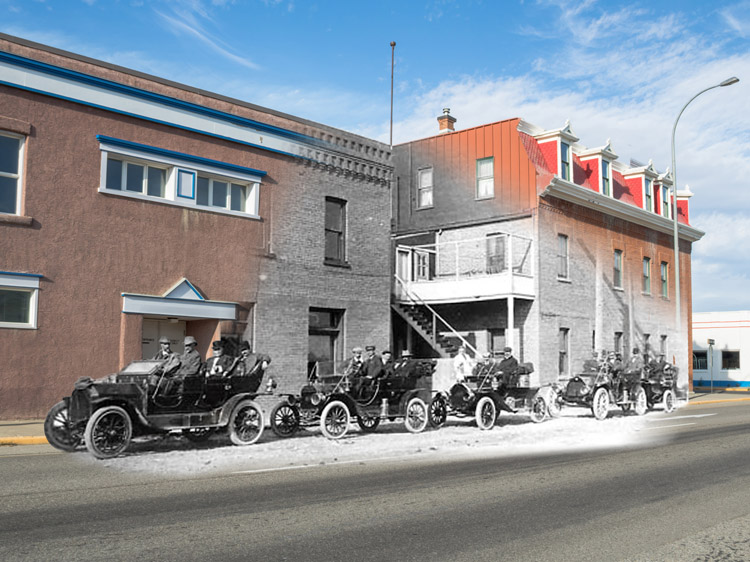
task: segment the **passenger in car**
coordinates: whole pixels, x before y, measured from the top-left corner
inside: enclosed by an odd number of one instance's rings
[[[265,354],[252,353],[249,342],[243,341],[240,346],[240,356],[236,358],[232,367],[229,372],[229,375],[247,377],[250,379],[249,392],[254,393],[259,388],[264,376],[265,372],[271,361],[271,357]]]
[[[233,362],[232,357],[224,354],[224,343],[219,340],[212,342],[212,348],[213,356],[206,361],[201,370],[202,374],[206,376],[227,376],[230,368]]]

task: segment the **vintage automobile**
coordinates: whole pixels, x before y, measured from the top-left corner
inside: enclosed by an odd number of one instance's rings
[[[447,392],[441,393],[432,403],[430,409],[430,421],[433,426],[443,425],[448,414],[459,416],[473,416],[478,427],[484,431],[495,426],[500,410],[515,411],[528,414],[531,420],[536,423],[542,422],[546,418],[548,408],[544,390],[530,385],[530,375],[533,371],[533,365],[529,363],[521,363],[513,373],[504,373],[498,369],[499,361],[488,359],[476,367],[473,374],[464,381],[455,383]]]
[[[647,408],[652,409],[658,404],[662,405],[664,412],[670,413],[676,409],[677,405],[676,385],[677,377],[677,367],[668,363],[666,363],[661,366],[648,367],[644,370],[641,382],[646,394]]]
[[[48,443],[64,451],[73,451],[84,446],[96,457],[102,459],[114,457],[125,451],[134,436],[166,434],[179,431],[189,440],[197,442],[206,440],[213,432],[226,431],[231,442],[237,445],[248,445],[257,441],[263,432],[264,424],[263,412],[254,400],[257,394],[249,392],[248,377],[185,376],[181,384],[162,373],[162,361],[134,361],[117,373],[97,380],[84,376],[76,382],[72,394],[53,406],[45,419],[44,428]]]
[[[406,429],[413,433],[419,433],[427,427],[429,406],[432,398],[431,377],[435,364],[430,360],[414,360],[411,376],[394,375],[370,381],[349,376],[341,366],[340,373],[320,374],[333,369],[330,363],[317,364],[299,394],[285,394],[283,400],[274,406],[270,414],[270,425],[275,434],[281,437],[289,437],[295,434],[300,427],[318,424],[323,435],[331,439],[341,439],[348,431],[351,420],[354,416],[363,432],[375,432],[382,420],[403,418]]]
[[[584,367],[584,372],[573,377],[562,387],[556,387],[557,396],[551,402],[550,414],[555,417],[563,405],[586,407],[591,408],[592,413],[597,420],[602,420],[607,417],[612,405],[619,406],[624,413],[632,410],[638,415],[644,415],[648,408],[647,394],[643,382],[643,369],[633,370],[613,371],[611,364],[607,361],[595,363],[589,360]]]

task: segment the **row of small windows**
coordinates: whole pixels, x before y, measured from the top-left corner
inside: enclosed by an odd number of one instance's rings
[[[570,278],[569,258],[569,239],[567,235],[562,234],[558,234],[557,261],[558,266],[557,273],[558,279],[567,280]],[[612,279],[613,287],[619,289],[623,289],[623,251],[619,249],[615,249],[613,255],[613,274]],[[652,273],[652,261],[650,257],[643,257],[642,293],[649,295],[652,293],[651,283]],[[668,298],[668,263],[663,261],[660,263],[660,290],[662,298]]]
[[[494,157],[476,159],[476,171],[475,196],[476,200],[494,198]],[[433,207],[434,203],[433,193],[434,189],[434,173],[432,167],[421,168],[417,172],[417,208],[428,208]]]
[[[735,370],[740,369],[740,352],[738,351],[721,350],[721,370]],[[693,351],[693,370],[709,370],[708,359],[708,351]]]

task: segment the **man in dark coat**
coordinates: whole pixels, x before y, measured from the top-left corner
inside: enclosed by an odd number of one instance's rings
[[[203,367],[201,372],[206,376],[229,376],[229,371],[233,363],[233,359],[229,356],[224,354],[224,342],[217,340],[212,343],[212,348],[213,356],[207,360]]]
[[[394,362],[392,356],[391,350],[384,350],[381,357],[383,364],[384,373],[383,377],[386,378],[393,374]]]
[[[180,359],[180,366],[177,374],[183,376],[198,374],[201,370],[202,361],[200,353],[196,350],[197,342],[193,336],[187,336],[184,340],[184,352]]]
[[[263,379],[266,370],[271,361],[270,356],[264,354],[252,353],[250,347],[249,342],[243,341],[240,346],[240,356],[235,360],[234,365],[230,371],[230,375],[248,377],[250,382],[249,388],[249,392],[256,393]]]
[[[512,355],[512,349],[509,347],[505,347],[503,351],[503,357],[498,366],[498,371],[502,372],[504,376],[512,375],[516,370],[518,366],[518,362]]]

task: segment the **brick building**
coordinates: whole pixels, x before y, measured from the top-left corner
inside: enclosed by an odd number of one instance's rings
[[[581,145],[568,124],[557,130],[544,130],[516,118],[456,132],[455,118],[446,110],[439,119],[439,135],[395,146],[394,236],[396,267],[394,333],[397,347],[412,347],[435,356],[449,357],[461,339],[481,355],[509,345],[520,360],[534,363],[538,383],[570,377],[594,351],[617,350],[627,358],[632,347],[649,348],[654,355],[663,352],[680,367],[682,387],[687,386],[691,354],[688,333],[691,312],[690,269],[691,246],[703,233],[688,224],[688,193],[678,192],[682,327],[675,326],[671,189],[671,175],[657,172],[652,165],[626,166],[619,162],[610,144],[590,150]]]
[[[392,174],[389,146],[342,131],[222,96],[5,35],[0,35],[0,370],[0,419],[40,416],[71,389],[78,376],[102,376],[155,351],[159,337],[166,335],[180,352],[184,335],[195,335],[205,356],[212,341],[223,337],[232,345],[244,340],[273,357],[271,373],[283,389],[297,390],[311,362],[344,358],[345,349],[357,344],[388,345],[390,332],[390,276],[383,264],[389,263],[390,196],[387,188]]]

